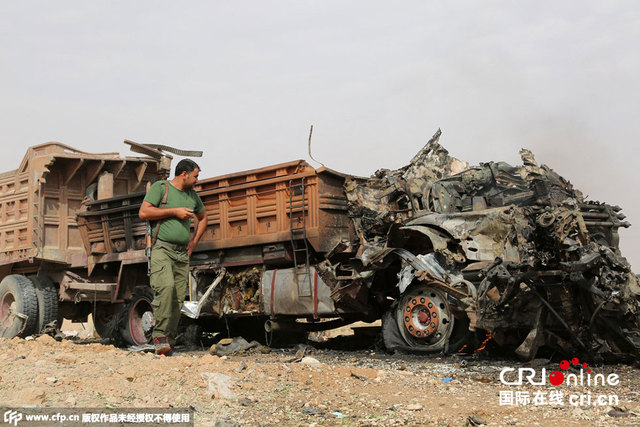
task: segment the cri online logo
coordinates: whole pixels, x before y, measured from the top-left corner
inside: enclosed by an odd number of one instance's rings
[[[581,386],[585,385],[589,386],[606,385],[615,386],[619,384],[619,376],[616,374],[610,374],[606,377],[602,374],[591,375],[592,371],[588,367],[587,362],[581,363],[577,357],[573,357],[570,362],[567,360],[562,360],[559,365],[561,370],[554,370],[547,377],[545,367],[541,369],[540,375],[532,368],[519,368],[517,371],[517,377],[510,381],[506,378],[508,374],[515,372],[516,368],[504,368],[500,374],[500,381],[505,385],[522,385],[526,380],[529,384],[542,386],[546,384],[547,379],[552,385],[557,386],[564,384],[568,386]],[[569,370],[571,366],[581,370],[579,374],[562,372]]]
[[[556,370],[549,374],[549,382],[553,385],[557,386],[563,383],[565,378],[563,372]],[[570,362],[566,360],[562,360],[559,365],[562,370],[567,371],[570,367]],[[571,359],[571,364],[575,366],[580,366],[579,358],[575,357]],[[585,361],[582,365],[582,368],[588,368],[588,365]],[[587,369],[587,373],[591,373],[591,369]]]

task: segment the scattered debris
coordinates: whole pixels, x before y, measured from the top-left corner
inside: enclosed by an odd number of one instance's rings
[[[486,376],[480,375],[478,375],[474,377],[475,380],[484,383],[489,383],[494,382],[490,379],[485,377]]]
[[[285,349],[266,354],[250,354],[231,356],[231,361],[200,351],[190,351],[180,358],[161,358],[147,353],[131,352],[98,342],[68,340],[51,344],[19,339],[0,341],[1,382],[0,397],[7,407],[84,408],[194,408],[194,425],[213,425],[217,420],[240,424],[289,425],[329,425],[343,422],[334,412],[346,415],[347,425],[466,425],[470,415],[490,425],[575,424],[634,424],[640,404],[637,400],[640,370],[624,365],[590,365],[595,372],[606,377],[613,373],[619,375],[620,383],[617,387],[599,386],[592,389],[591,394],[616,394],[618,402],[614,405],[588,405],[575,409],[565,398],[564,405],[499,405],[499,393],[506,388],[499,380],[487,383],[475,380],[477,376],[497,378],[506,365],[516,369],[531,365],[510,360],[490,361],[469,357],[465,369],[456,368],[456,358],[377,354],[371,357],[367,348],[315,350],[322,356],[322,368],[282,362],[295,353],[295,349]],[[238,397],[230,400],[218,396],[211,400],[215,386],[208,375],[201,374],[224,374],[226,387]],[[541,388],[526,381],[516,389],[532,395]],[[589,388],[566,385],[566,394],[589,394]],[[57,363],[54,358],[61,355],[74,356],[77,363],[70,365]],[[385,378],[379,382],[364,382],[350,373],[371,378]],[[235,371],[243,361],[249,366],[240,374]],[[448,385],[440,382],[447,376],[453,379]],[[30,387],[32,399],[24,400]],[[400,364],[407,366],[405,371],[397,370]],[[58,379],[54,384],[46,380],[50,377]]]
[[[270,351],[267,347],[263,346],[256,341],[248,342],[242,337],[235,337],[233,338],[228,338],[220,340],[218,343],[211,346],[209,353],[213,355],[224,356],[239,354],[251,351],[263,353]]]
[[[472,415],[467,418],[467,420],[465,424],[467,426],[473,427],[482,425],[486,425],[487,423],[485,420],[480,417],[475,415]]]
[[[350,373],[351,377],[353,377],[365,382],[368,381],[368,378],[364,376],[356,374],[353,372]]]
[[[242,406],[253,406],[256,402],[256,401],[245,397],[241,397],[243,398],[238,399],[238,404]]]
[[[309,407],[305,407],[302,409],[302,413],[308,415],[325,415],[326,413],[326,411],[319,409],[317,409],[311,406],[307,406]]]
[[[321,362],[314,358],[309,356],[306,356],[301,359],[301,363],[304,364],[308,365],[315,366],[321,365]]]
[[[130,346],[126,348],[128,351],[137,352],[154,352],[155,350],[154,346],[151,344],[144,344],[142,345]]]
[[[607,414],[608,416],[615,417],[628,417],[635,416],[637,415],[633,413],[627,409],[614,406]]]

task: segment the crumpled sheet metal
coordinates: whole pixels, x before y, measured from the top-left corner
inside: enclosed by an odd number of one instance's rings
[[[449,275],[436,258],[435,253],[430,253],[423,255],[419,255],[416,257],[427,266],[429,274],[436,279],[445,282],[449,281]],[[416,272],[414,268],[410,265],[406,264],[398,274],[399,281],[398,282],[398,286],[401,293],[403,293],[411,284],[415,278]],[[458,278],[462,281],[462,276]]]
[[[474,261],[493,261],[496,257],[515,262],[520,261],[519,247],[528,245],[532,230],[524,215],[523,211],[512,207],[503,207],[477,211],[446,214],[429,213],[407,222],[407,228],[420,225],[433,227],[428,231],[415,228],[432,238],[435,232],[443,233],[442,229],[459,243],[467,260]],[[442,242],[437,246],[442,248]]]
[[[510,348],[522,357],[532,358],[542,346],[561,348],[564,352],[599,359],[621,360],[640,356],[640,283],[618,248],[618,227],[629,227],[617,206],[584,200],[583,194],[568,181],[546,166],[539,166],[530,150],[521,150],[522,165],[514,167],[503,162],[491,162],[473,166],[452,157],[438,144],[439,130],[408,166],[394,171],[381,170],[369,179],[355,178],[346,180],[345,191],[361,249],[356,256],[366,258],[362,265],[373,270],[393,252],[394,245],[388,243],[404,241],[397,235],[415,233],[421,234],[449,273],[482,269],[482,275],[477,278],[478,295],[472,307],[466,307],[474,326],[491,332],[497,344]],[[399,274],[400,291],[409,286],[416,275],[404,265]]]
[[[378,170],[371,178],[347,177],[345,184],[345,193],[349,202],[349,211],[357,230],[361,233],[360,237],[372,241],[384,241],[384,237],[392,224],[410,217],[416,201],[426,200],[433,182],[456,174],[467,169],[468,164],[453,157],[438,142],[441,133],[439,129],[425,146],[414,157],[409,165],[397,170],[390,170],[384,169]]]

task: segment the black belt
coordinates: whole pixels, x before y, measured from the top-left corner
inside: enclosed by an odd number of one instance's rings
[[[156,243],[173,250],[178,251],[186,252],[187,250],[187,244],[181,244],[168,242],[158,239]]]

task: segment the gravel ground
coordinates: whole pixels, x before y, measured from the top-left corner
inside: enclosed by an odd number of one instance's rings
[[[525,364],[511,360],[484,360],[482,353],[470,357],[456,356],[447,357],[388,354],[373,349],[373,342],[349,346],[349,338],[337,338],[325,343],[278,349],[263,354],[257,348],[241,354],[218,357],[204,349],[183,352],[170,358],[118,348],[98,339],[64,339],[60,343],[47,335],[32,339],[0,339],[0,404],[5,407],[104,408],[155,408],[192,407],[195,411],[195,426],[299,426],[336,425],[354,426],[393,425],[440,425],[445,426],[482,425],[640,425],[640,370],[626,365],[590,366],[591,374],[619,375],[619,383],[615,385],[550,385],[503,385],[499,373],[505,368],[533,368],[539,381],[542,367],[548,376],[551,371],[579,374],[575,366],[564,372],[557,362],[538,360]],[[562,403],[550,404],[551,393],[562,393]],[[570,396],[584,396],[582,404],[569,402]],[[601,405],[594,401],[602,394],[608,399]],[[509,395],[520,397],[520,403],[509,402]],[[582,375],[586,382],[586,368]]]

